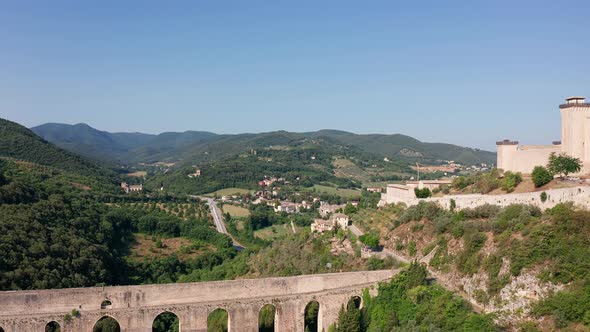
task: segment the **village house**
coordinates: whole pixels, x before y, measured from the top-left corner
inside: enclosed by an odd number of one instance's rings
[[[135,192],[139,192],[143,190],[143,186],[142,184],[136,185],[130,185],[125,182],[123,182],[121,183],[121,187],[126,193]]]
[[[335,225],[337,224],[341,229],[348,229],[348,227],[350,224],[350,220],[348,216],[342,213],[337,213],[333,215],[332,215],[330,219],[333,220]]]
[[[264,187],[270,187],[273,183],[278,182],[278,179],[275,177],[273,177],[269,178],[265,176],[266,177],[262,180],[258,182],[259,186]]]
[[[376,193],[380,193],[384,190],[380,187],[369,187],[365,189],[369,192]]]
[[[322,233],[326,231],[330,231],[337,227],[344,230],[348,229],[350,225],[350,220],[346,214],[338,213],[331,216],[329,220],[319,219],[315,219],[311,226],[311,232],[317,232]]]
[[[330,220],[319,219],[315,219],[313,223],[311,225],[311,231],[314,232],[323,233],[327,231],[331,231],[333,228],[333,222]]]
[[[193,178],[200,177],[202,173],[200,169],[196,168],[195,167],[195,172],[190,174],[188,174],[189,179],[190,178]]]
[[[336,212],[336,211],[344,209],[345,205],[341,204],[342,205],[331,205],[325,202],[321,202],[320,204],[319,211],[320,215],[325,218],[326,217],[331,214],[337,213]]]
[[[304,200],[302,201],[300,206],[304,209],[309,210],[313,208],[313,204],[307,201]]]
[[[299,212],[299,208],[297,204],[296,203],[288,202],[280,202],[280,204],[276,206],[275,206],[274,210],[275,212],[279,212],[294,213]]]

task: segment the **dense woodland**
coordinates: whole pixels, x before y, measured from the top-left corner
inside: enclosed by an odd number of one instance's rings
[[[266,176],[282,177],[294,186],[308,188],[315,184],[327,182],[343,188],[359,188],[361,184],[352,180],[334,176],[332,172],[329,155],[325,157],[318,153],[320,159],[310,163],[313,154],[320,151],[273,151],[272,157],[262,157],[258,155],[237,156],[220,162],[200,165],[203,173],[200,177],[188,178],[189,174],[194,173],[194,167],[187,167],[165,174],[159,174],[149,179],[146,183],[147,188],[156,189],[163,185],[166,190],[179,193],[196,194],[203,194],[226,188],[234,188],[259,189],[258,182]],[[271,158],[271,162],[261,161],[260,158]]]

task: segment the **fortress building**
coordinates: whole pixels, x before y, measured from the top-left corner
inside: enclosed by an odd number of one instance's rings
[[[559,154],[563,153],[569,156],[579,158],[583,164],[582,173],[588,173],[590,170],[590,103],[587,104],[584,97],[568,97],[565,103],[559,106],[561,115],[561,141],[557,141],[550,145],[519,145],[518,141],[504,140],[497,143],[497,167],[505,171],[522,172],[520,173],[530,174],[535,166],[545,166],[551,153]]]

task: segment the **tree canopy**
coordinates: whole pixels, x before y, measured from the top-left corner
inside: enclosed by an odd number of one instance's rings
[[[559,175],[562,177],[566,177],[570,174],[580,172],[582,164],[579,158],[571,157],[563,153],[558,155],[554,153],[551,153],[547,166],[547,168],[551,173],[555,175]]]

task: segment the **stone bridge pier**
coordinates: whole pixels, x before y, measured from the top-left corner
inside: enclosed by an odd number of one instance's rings
[[[180,284],[102,287],[50,290],[0,292],[0,332],[43,332],[48,322],[58,323],[62,332],[92,331],[97,321],[104,317],[110,317],[116,320],[123,332],[150,332],[157,316],[165,312],[174,313],[179,319],[181,332],[206,332],[208,315],[216,309],[224,309],[228,314],[228,326],[230,332],[258,332],[260,310],[266,305],[273,305],[275,309],[275,332],[304,332],[304,314],[307,305],[313,301],[319,302],[318,331],[328,331],[329,326],[336,322],[340,308],[355,296],[360,297],[363,289],[370,288],[374,294],[377,283],[391,279],[397,270],[373,271],[312,275],[282,278],[272,278]]]

